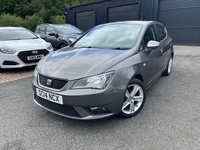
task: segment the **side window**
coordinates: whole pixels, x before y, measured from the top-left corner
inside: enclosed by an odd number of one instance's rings
[[[146,48],[148,43],[150,40],[154,41],[158,41],[158,39],[154,25],[150,25],[147,29],[145,33],[144,37],[139,50],[142,50]]]
[[[45,27],[39,27],[38,32],[38,33],[45,34]]]
[[[144,40],[143,40],[140,46],[139,51],[141,51],[145,49],[146,48],[144,44]]]
[[[46,30],[46,34],[53,33],[55,33],[54,29],[52,27],[48,26],[47,26]]]
[[[164,38],[165,40],[165,38],[167,34],[166,33],[166,29],[162,26],[158,24],[156,24],[156,28],[158,33],[159,41],[162,41]]]
[[[147,45],[150,40],[157,41],[158,41],[156,34],[156,31],[154,25],[152,25],[148,27],[145,33],[144,38],[144,43],[146,47]]]

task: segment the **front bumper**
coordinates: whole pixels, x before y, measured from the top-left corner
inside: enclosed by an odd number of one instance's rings
[[[61,90],[57,91],[46,88],[39,85],[36,79],[33,79],[32,85],[33,83],[34,99],[35,103],[41,107],[49,111],[62,116],[69,118],[81,120],[88,120],[104,118],[118,114],[121,110],[122,105],[124,98],[124,94],[126,87],[127,86],[122,86],[125,82],[129,82],[121,78],[120,76],[114,75],[114,76],[110,84],[106,88],[102,90],[88,89],[80,89],[72,90],[67,87],[67,85]],[[36,95],[36,88],[59,95],[63,96],[63,105],[52,102],[44,99]],[[95,109],[95,108],[100,108],[96,110]]]
[[[44,56],[53,51],[53,47],[50,51],[45,49],[42,51],[46,51],[44,52],[40,52],[40,50],[36,50],[24,51],[18,52],[14,54],[5,54],[0,52],[0,67],[4,69],[15,68],[22,68],[24,67],[36,65],[38,63],[39,59],[38,60],[30,61],[27,60],[27,56],[32,56],[36,55],[43,54]],[[38,54],[31,54],[32,51],[38,51]]]

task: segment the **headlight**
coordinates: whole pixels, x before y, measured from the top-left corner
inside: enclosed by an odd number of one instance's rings
[[[34,78],[38,79],[37,78],[37,74],[38,74],[37,70],[37,66],[36,65],[34,72],[33,76],[34,74]]]
[[[0,47],[0,51],[5,54],[12,54],[16,53],[16,50],[7,49],[1,48]]]
[[[67,41],[67,37],[65,36],[59,35],[59,37],[62,41],[63,40]]]
[[[47,46],[47,49],[50,50],[53,48],[51,44]]]
[[[82,79],[81,79],[74,84],[72,88],[73,89],[85,89],[83,88],[88,89],[104,89],[108,84],[112,78],[112,77],[114,74],[114,72],[110,72],[108,73],[99,75],[86,78]]]
[[[69,41],[72,43],[77,40],[73,38],[69,38]]]

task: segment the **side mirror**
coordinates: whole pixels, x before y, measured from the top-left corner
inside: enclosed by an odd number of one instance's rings
[[[160,46],[160,42],[154,41],[149,41],[147,45],[147,50],[148,52],[153,50],[154,49],[158,48]]]

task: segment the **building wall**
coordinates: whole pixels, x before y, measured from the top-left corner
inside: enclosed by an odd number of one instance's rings
[[[168,31],[173,38],[175,42],[175,44],[184,45],[200,45],[200,14],[200,0],[160,0],[158,21],[162,22],[166,27],[167,27]]]
[[[174,40],[174,44],[185,45],[200,45],[200,40],[199,36],[200,32],[200,0],[103,0],[98,2],[77,6],[76,7],[66,8],[66,22],[76,26],[84,31],[86,31],[96,25],[114,21],[133,20],[151,20],[158,21],[162,23],[167,27],[168,31]]]

